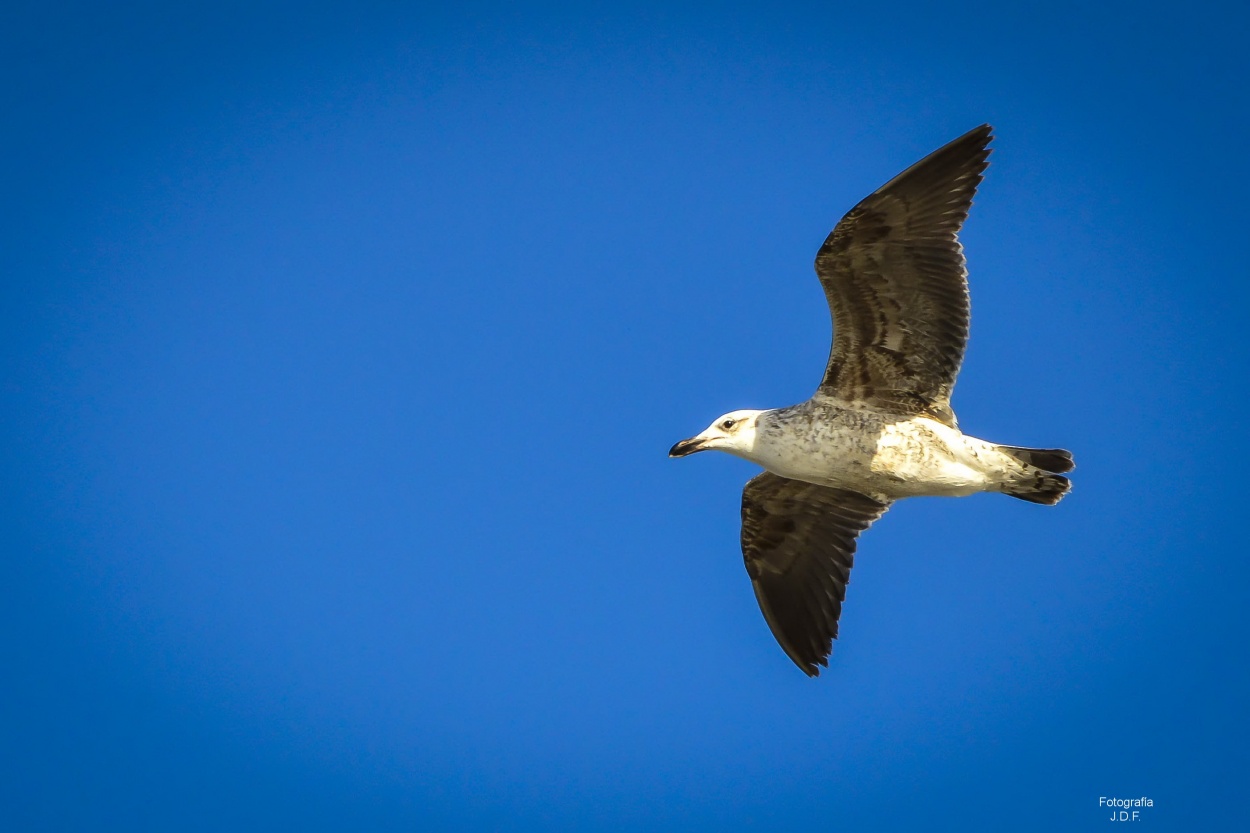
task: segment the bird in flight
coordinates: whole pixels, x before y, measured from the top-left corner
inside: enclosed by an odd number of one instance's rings
[[[1071,452],[1000,445],[962,434],[949,401],[965,350],[970,323],[966,264],[958,235],[986,167],[993,128],[983,124],[927,156],[866,197],[840,220],[816,255],[815,268],[832,314],[834,338],[823,380],[809,401],[780,409],[731,411],[698,435],[674,444],[669,457],[684,457],[699,451],[721,450],[757,463],[766,470],[746,483],[743,493],[741,543],[745,564],[764,618],[783,650],[810,677],[828,664],[859,534],[880,518],[896,499],[917,496],[964,496],[979,492],[999,492],[1034,503],[1055,505],[1070,489]]]

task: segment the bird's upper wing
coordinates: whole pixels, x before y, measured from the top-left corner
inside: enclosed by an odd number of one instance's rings
[[[819,392],[847,401],[860,401],[903,414],[927,413],[954,426],[949,399],[964,353],[969,325],[969,302],[964,255],[957,237],[987,163],[992,127],[984,124],[929,155],[885,184],[847,213],[828,236],[814,263],[833,316],[834,341]]]
[[[749,481],[743,491],[741,540],[745,563],[762,613],[782,649],[808,676],[816,676],[830,654],[852,565],[857,535],[881,516],[890,505],[856,492],[824,487],[764,472]]]

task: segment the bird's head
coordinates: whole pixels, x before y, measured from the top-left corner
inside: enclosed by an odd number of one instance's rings
[[[669,457],[683,457],[700,451],[717,449],[741,456],[748,457],[755,447],[757,417],[764,412],[759,410],[737,410],[719,417],[706,429],[696,436],[676,443],[669,451]]]

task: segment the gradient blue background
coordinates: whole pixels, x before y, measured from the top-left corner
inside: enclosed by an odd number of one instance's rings
[[[1244,821],[1248,758],[1246,452],[1247,16],[1229,4],[841,4],[555,8],[470,6],[452,14],[405,4],[150,4],[8,4],[0,15],[0,293],[0,532],[3,541],[0,826],[7,830],[732,830],[1105,830],[1099,796],[1150,796],[1149,829],[1212,830]],[[810,681],[786,660],[759,615],[737,551],[739,492],[755,468],[725,455],[668,461],[666,448],[731,408],[784,406],[810,395],[825,360],[830,326],[810,261],[826,232],[855,201],[928,151],[985,120],[998,128],[993,163],[966,228],[974,306],[971,344],[954,402],[965,430],[996,441],[1072,448],[1079,462],[1073,496],[1052,510],[997,496],[904,502],[864,537],[830,670]]]

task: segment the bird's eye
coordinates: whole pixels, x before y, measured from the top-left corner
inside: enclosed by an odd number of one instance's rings
[[[728,431],[728,430],[732,429],[735,424],[735,419],[726,419],[721,423],[720,427],[724,430]]]

